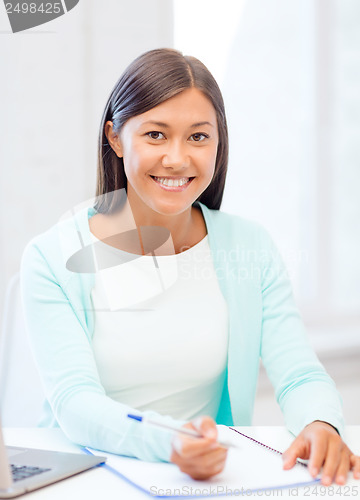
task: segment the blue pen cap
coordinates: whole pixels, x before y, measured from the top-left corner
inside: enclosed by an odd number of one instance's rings
[[[140,422],[144,419],[142,418],[144,417],[136,415],[132,414],[128,414],[127,416],[132,419],[136,420]]]

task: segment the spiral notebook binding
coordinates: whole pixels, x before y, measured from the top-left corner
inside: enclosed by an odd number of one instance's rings
[[[282,452],[271,447],[247,435],[231,427],[228,428],[244,437],[268,450],[278,454],[282,456]],[[307,464],[299,460],[296,460],[297,463],[302,466],[307,467]]]

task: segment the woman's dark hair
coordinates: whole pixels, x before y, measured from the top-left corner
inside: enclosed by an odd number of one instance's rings
[[[225,183],[228,159],[228,133],[223,99],[219,88],[215,80],[207,68],[196,58],[182,55],[179,51],[172,49],[156,49],[147,52],[138,57],[128,66],[116,84],[110,95],[101,120],[98,149],[98,162],[96,200],[95,209],[104,214],[112,211],[119,206],[119,198],[115,195],[124,191],[118,191],[127,188],[127,180],[124,170],[123,159],[118,157],[109,144],[105,132],[105,125],[107,121],[113,121],[113,129],[118,135],[126,121],[153,108],[161,103],[185,90],[193,87],[199,89],[212,103],[216,112],[219,138],[215,168],[213,179],[205,191],[199,196],[198,200],[209,208],[218,210],[221,205]]]

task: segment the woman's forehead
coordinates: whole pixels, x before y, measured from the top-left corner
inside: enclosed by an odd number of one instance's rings
[[[183,123],[189,126],[194,125],[206,125],[215,127],[217,123],[216,116],[216,112],[214,107],[210,100],[199,90],[194,88],[184,90],[184,91],[145,112],[133,118],[139,126],[148,122],[152,122],[161,126],[171,125],[171,123]]]

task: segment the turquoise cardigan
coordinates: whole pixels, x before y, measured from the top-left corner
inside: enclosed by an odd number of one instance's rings
[[[306,425],[315,420],[327,421],[342,432],[343,428],[341,401],[334,384],[312,350],[293,299],[291,287],[281,258],[268,234],[261,226],[240,217],[209,209],[198,201],[206,223],[210,248],[219,284],[228,306],[229,318],[229,343],[227,373],[218,414],[216,420],[219,425],[251,425],[260,358],[274,387],[276,399],[282,410],[287,428],[295,435]],[[131,421],[126,416],[132,409],[108,397],[101,384],[92,350],[92,339],[94,323],[90,293],[94,283],[95,273],[81,274],[70,272],[65,265],[68,258],[82,247],[92,243],[87,219],[96,213],[93,207],[85,206],[29,242],[24,252],[21,265],[21,287],[27,327],[35,357],[42,379],[46,396],[42,426],[60,426],[72,441],[101,450],[153,461],[160,460],[169,461],[172,434]],[[181,426],[184,422],[149,411],[144,414]]]

